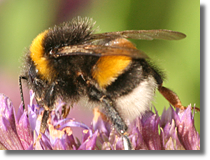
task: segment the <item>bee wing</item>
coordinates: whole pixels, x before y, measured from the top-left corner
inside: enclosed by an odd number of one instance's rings
[[[94,39],[98,39],[109,38],[113,39],[116,38],[125,38],[147,40],[159,39],[166,40],[178,40],[182,39],[186,37],[186,35],[180,32],[178,32],[170,30],[161,29],[159,30],[131,30],[123,31],[113,32],[109,32],[105,33],[97,34],[92,35]]]
[[[63,56],[81,55],[86,55],[99,56],[126,56],[131,57],[136,59],[143,58],[148,58],[148,57],[143,51],[132,48],[121,47],[115,46],[94,45],[93,45],[77,45],[73,46],[66,46],[58,49],[56,53],[55,53],[52,55],[56,58]]]

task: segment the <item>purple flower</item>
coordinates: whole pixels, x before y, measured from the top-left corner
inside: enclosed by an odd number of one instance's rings
[[[64,104],[62,101],[58,100],[56,109],[52,112],[48,121],[48,127],[39,142],[36,140],[39,133],[40,123],[44,109],[33,103],[34,92],[30,92],[31,101],[28,107],[28,113],[24,112],[21,104],[16,116],[13,106],[10,100],[4,95],[0,93],[0,149],[17,150],[24,150],[28,149],[39,150],[123,150],[124,148],[122,138],[115,130],[105,116],[96,109],[94,109],[94,116],[91,125],[86,125],[82,123],[78,122],[71,118],[67,118],[63,119],[61,115],[61,109]],[[176,111],[171,107],[164,111],[160,117],[157,112],[149,111],[142,116],[135,119],[131,124],[130,122],[128,131],[133,150],[200,150],[200,137],[194,126],[194,118],[191,112],[191,107],[190,104],[186,110],[181,110],[177,109]],[[77,127],[82,128],[82,137],[80,141],[79,138],[72,130],[73,127]]]
[[[28,117],[21,104],[17,114],[17,116],[14,112],[14,108],[9,98],[2,94],[0,94],[0,149],[15,150],[49,150],[83,150],[94,149],[95,143],[94,143],[96,138],[97,132],[93,134],[89,127],[84,124],[75,121],[69,118],[65,119],[61,119],[59,112],[59,108],[64,104],[60,101],[57,106],[57,110],[53,111],[48,121],[48,127],[39,142],[36,139],[39,133],[40,123],[43,111],[44,110],[37,105],[33,104],[32,105],[34,94],[30,91],[31,103],[28,107]],[[73,136],[72,132],[71,127],[80,127],[84,129],[85,135],[81,143]],[[36,145],[34,146],[35,141]]]
[[[200,137],[194,126],[194,120],[191,111],[191,105],[189,105],[187,109],[183,111],[178,109],[176,111],[170,106],[168,110],[164,110],[163,114],[159,117],[156,110],[155,114],[151,111],[149,111],[142,116],[137,118],[134,122],[129,125],[129,138],[132,144],[134,150],[200,150]],[[111,127],[110,123],[102,118],[97,110],[95,110],[94,117],[91,128],[94,131],[98,131],[98,137],[96,141],[96,148],[100,150],[123,150],[124,148],[122,141],[122,137]]]

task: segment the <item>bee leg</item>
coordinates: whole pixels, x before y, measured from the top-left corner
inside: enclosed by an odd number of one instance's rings
[[[174,107],[179,108],[183,110],[184,109],[186,109],[186,107],[182,105],[182,104],[179,98],[176,94],[177,93],[175,93],[171,90],[167,88],[162,86],[163,85],[159,85],[158,88],[159,92],[170,102],[170,105],[171,103]],[[196,107],[195,109],[199,111],[200,111],[200,109]]]
[[[103,103],[103,109],[105,113],[105,114],[110,120],[114,126],[114,127],[123,138],[124,149],[127,150],[131,150],[132,148],[131,142],[130,141],[127,135],[127,130],[128,128],[124,121],[119,114],[115,107],[115,104],[113,100],[99,91],[95,88],[91,88],[90,91],[90,99],[94,100],[95,101],[99,101]]]
[[[125,132],[125,134],[123,136],[123,142],[124,150],[132,150],[132,146],[127,134],[127,132]]]
[[[36,142],[38,142],[42,137],[42,133],[43,135],[47,127],[47,121],[49,117],[50,113],[50,111],[49,110],[45,110],[43,115],[42,118],[40,128],[39,134],[36,140],[33,145],[35,148]]]
[[[72,105],[71,106],[65,105],[63,106],[62,107],[62,117],[65,118],[67,117],[70,111],[70,107],[71,109]]]
[[[128,128],[124,121],[121,117],[117,111],[114,106],[114,103],[108,98],[104,96],[101,99],[101,100],[105,105],[105,113],[111,121],[113,124],[115,128],[118,132],[123,137],[123,141],[124,149],[127,150],[131,150],[132,148],[132,146],[130,140],[129,141],[127,130]]]

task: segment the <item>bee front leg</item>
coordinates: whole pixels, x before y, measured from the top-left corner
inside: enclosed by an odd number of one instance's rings
[[[51,112],[49,110],[45,110],[43,114],[40,126],[40,129],[39,134],[36,140],[33,145],[35,147],[37,141],[38,141],[42,138],[42,134],[44,134],[47,127],[47,121]]]
[[[34,144],[35,147],[37,141],[38,141],[42,138],[42,134],[44,134],[47,127],[47,121],[49,118],[49,116],[52,110],[53,110],[55,99],[55,93],[54,95],[55,87],[55,83],[53,83],[46,92],[45,95],[44,99],[41,100],[41,103],[43,103],[44,112],[42,118],[40,128],[39,134]]]

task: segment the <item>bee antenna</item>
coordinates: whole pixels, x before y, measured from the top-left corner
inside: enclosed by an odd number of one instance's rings
[[[21,98],[21,101],[23,105],[23,109],[25,110],[25,106],[23,94],[22,84],[21,80],[23,79],[26,80],[28,79],[24,76],[19,76],[19,86]]]

